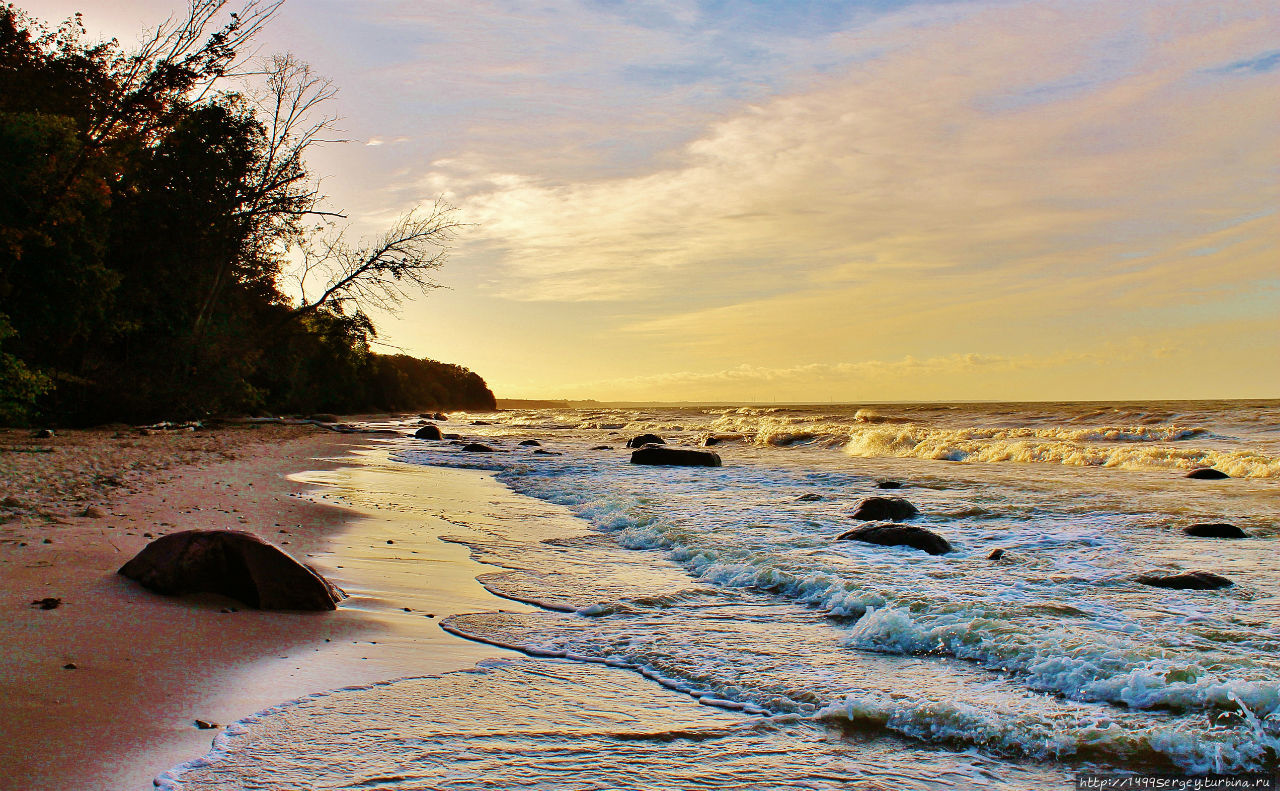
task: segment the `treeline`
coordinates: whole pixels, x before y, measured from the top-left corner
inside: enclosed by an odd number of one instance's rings
[[[192,0],[190,16],[161,27],[135,51],[125,53],[116,42],[89,42],[78,17],[51,31],[13,5],[0,6],[0,421],[84,424],[250,412],[336,412],[494,407],[493,395],[478,375],[457,366],[370,351],[376,332],[367,310],[387,307],[434,284],[429,273],[442,264],[454,222],[447,206],[405,217],[376,242],[352,248],[337,231],[302,155],[324,135],[331,119],[311,117],[333,89],[289,56],[267,62],[257,92],[223,90],[246,43],[279,5],[252,1],[228,15],[223,0]]]

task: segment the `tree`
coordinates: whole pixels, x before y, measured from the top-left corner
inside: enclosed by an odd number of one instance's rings
[[[296,318],[324,309],[366,316],[371,309],[392,312],[411,294],[440,287],[433,275],[447,260],[450,243],[464,224],[457,219],[456,209],[441,199],[428,208],[420,207],[400,217],[392,227],[373,242],[352,246],[345,241],[345,230],[327,238],[305,240],[300,246],[300,262],[294,275],[300,296],[299,303],[289,316]],[[309,281],[323,280],[323,287],[309,288]]]

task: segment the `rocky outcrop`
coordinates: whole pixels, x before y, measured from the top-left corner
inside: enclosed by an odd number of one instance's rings
[[[915,506],[903,498],[893,497],[869,497],[862,500],[857,504],[850,518],[871,521],[889,520],[894,521],[902,521],[915,517],[919,513]]]
[[[1148,574],[1137,577],[1137,582],[1144,585],[1169,589],[1192,590],[1213,590],[1232,586],[1233,582],[1226,578],[1209,572],[1199,571],[1192,571],[1179,574],[1162,575],[1158,574]]]
[[[637,436],[627,442],[626,447],[631,448],[640,448],[648,444],[665,445],[665,440],[658,436],[650,433]]]
[[[1250,537],[1248,533],[1233,525],[1224,523],[1203,523],[1189,526],[1183,529],[1187,536],[1199,537],[1237,539]]]
[[[1214,468],[1198,468],[1187,473],[1184,477],[1192,479],[1202,479],[1213,480],[1226,479],[1232,477],[1227,474]]]
[[[166,595],[207,592],[226,595],[252,607],[271,610],[333,610],[346,594],[310,567],[298,561],[279,548],[249,533],[229,530],[191,530],[171,534],[154,540],[117,572],[136,581],[152,591]]]
[[[922,527],[889,523],[876,523],[857,527],[838,536],[836,540],[857,541],[886,546],[907,546],[935,555],[945,554],[953,548],[942,536]]]
[[[421,427],[414,433],[414,437],[419,439],[434,440],[440,440],[444,438],[442,433],[436,424],[429,424]]]
[[[723,465],[720,456],[712,451],[690,448],[683,448],[652,444],[644,446],[633,451],[629,462],[635,464],[676,466],[703,466],[718,467]]]

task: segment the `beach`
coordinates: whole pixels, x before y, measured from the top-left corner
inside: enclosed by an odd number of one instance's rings
[[[936,788],[938,784],[1006,790],[1068,788],[1077,772],[1149,771],[1187,775],[1269,771],[1275,767],[1275,616],[1280,587],[1269,549],[1280,523],[1273,492],[1280,461],[1275,402],[1155,402],[1128,404],[962,404],[853,407],[542,409],[453,415],[439,426],[464,440],[415,440],[418,417],[368,420],[375,437],[263,426],[263,441],[211,447],[175,468],[145,474],[97,520],[39,505],[4,526],[7,596],[16,621],[5,627],[5,721],[22,723],[2,759],[26,788],[144,788],[154,777],[165,790],[489,788],[516,778],[528,788]],[[335,613],[226,612],[228,600],[172,600],[146,593],[112,572],[152,531],[211,526],[250,528],[311,564],[350,594]],[[906,522],[948,540],[944,553],[842,539],[866,499],[900,497],[919,511]],[[695,453],[718,453],[724,466],[663,468],[629,463],[628,439],[653,432]],[[1167,590],[1140,582],[1140,575],[1197,570],[1224,575],[1232,584],[1217,590]],[[1184,527],[1227,520],[1242,527],[1246,539],[1198,538]],[[1185,477],[1207,466],[1231,475],[1215,481]],[[45,595],[64,598],[54,611],[29,607]]]
[[[339,474],[343,459],[367,446],[367,439],[305,427],[261,426],[147,436],[127,429],[61,433],[51,440],[33,440],[27,432],[3,432],[5,493],[20,500],[0,529],[0,593],[7,616],[0,623],[0,760],[5,787],[29,789],[144,789],[165,769],[203,754],[223,725],[267,707],[318,690],[460,667],[500,652],[440,632],[437,619],[478,608],[478,598],[494,599],[473,581],[478,569],[462,546],[440,543],[430,531],[444,528],[409,514],[341,507],[305,495]],[[153,594],[114,572],[156,535],[194,527],[252,531],[315,566],[351,595],[338,611],[329,613],[263,613],[215,596],[168,598]],[[433,581],[409,591],[396,584],[397,557],[431,565]],[[361,487],[396,489],[395,476],[364,466]],[[466,487],[436,485],[433,493],[442,501],[470,496]],[[31,603],[49,597],[62,599],[57,609],[41,610]],[[195,726],[198,719],[220,726],[206,730]],[[12,449],[53,448],[47,454]],[[102,516],[81,516],[91,506]]]

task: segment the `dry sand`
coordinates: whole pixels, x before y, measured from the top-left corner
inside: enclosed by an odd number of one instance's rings
[[[360,450],[380,442],[303,427],[265,426],[147,436],[125,431],[70,432],[48,440],[34,440],[24,432],[0,432],[0,498],[15,497],[0,513],[0,746],[0,788],[142,791],[160,771],[205,753],[215,731],[196,728],[197,718],[222,725],[274,704],[324,689],[469,666],[501,650],[460,640],[439,630],[438,619],[456,612],[522,607],[495,598],[473,580],[484,568],[469,560],[465,547],[438,541],[437,535],[459,531],[441,518],[453,510],[505,496],[503,487],[476,472],[415,468],[386,461],[386,450]],[[353,596],[335,613],[266,613],[214,596],[171,598],[154,595],[114,573],[155,535],[196,527],[241,529],[257,533],[317,567]],[[57,609],[39,610],[31,602],[48,597],[62,599]],[[347,509],[315,502],[321,497],[346,503]],[[303,496],[321,486],[328,494]]]

